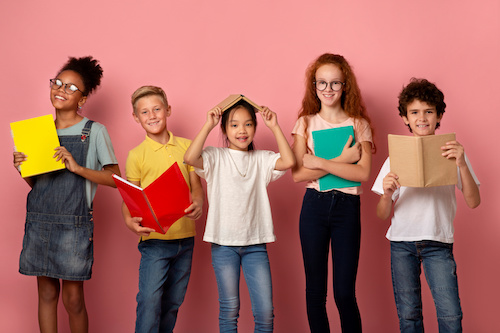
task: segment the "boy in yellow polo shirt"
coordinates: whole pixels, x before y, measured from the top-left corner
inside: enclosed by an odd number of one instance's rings
[[[156,232],[152,229],[141,226],[142,217],[132,217],[126,205],[122,204],[122,211],[127,227],[141,237],[138,248],[141,253],[141,260],[139,270],[139,292],[137,296],[137,315],[135,332],[172,332],[175,325],[178,310],[183,301],[190,275],[195,232],[195,220],[201,216],[204,196],[200,180],[192,167],[183,163],[183,156],[192,141],[173,135],[167,128],[167,119],[172,112],[165,93],[161,88],[153,86],[143,86],[132,94],[133,118],[146,130],[146,138],[142,143],[130,151],[126,163],[126,176],[129,181],[138,186],[145,188],[157,178],[174,163],[177,162],[190,189],[193,203],[185,210],[186,215],[178,220],[170,227],[165,235]]]

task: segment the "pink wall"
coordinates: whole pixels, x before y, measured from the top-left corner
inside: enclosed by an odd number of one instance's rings
[[[389,223],[378,220],[373,212],[378,198],[368,190],[387,154],[386,137],[388,133],[407,134],[396,110],[397,93],[412,76],[428,78],[444,90],[448,107],[439,133],[454,132],[465,147],[480,180],[483,203],[474,211],[467,209],[462,198],[458,199],[455,249],[466,332],[495,332],[500,292],[498,284],[500,244],[497,240],[500,230],[497,188],[500,184],[495,166],[499,165],[498,148],[493,140],[500,118],[497,105],[500,50],[500,6],[497,0],[477,1],[473,3],[452,1],[254,1],[118,1],[19,1],[4,3],[0,15],[1,62],[0,97],[2,104],[0,169],[4,176],[1,205],[4,216],[3,238],[0,247],[3,268],[0,274],[0,321],[4,332],[33,332],[37,330],[36,279],[18,274],[18,259],[22,243],[27,187],[12,166],[12,142],[9,131],[9,122],[52,112],[49,97],[48,81],[69,56],[93,55],[101,61],[104,71],[103,86],[84,108],[83,114],[107,125],[123,173],[128,151],[143,139],[144,133],[131,117],[130,95],[141,84],[154,84],[164,87],[174,108],[168,127],[178,135],[192,138],[204,122],[206,110],[230,93],[243,93],[277,112],[283,129],[289,134],[295,121],[302,95],[304,71],[309,62],[324,51],[344,54],[354,68],[375,127],[378,152],[374,157],[372,177],[364,186],[365,192],[362,196],[362,244],[357,293],[365,332],[393,332],[398,330],[390,276],[388,242],[384,236]],[[120,214],[119,192],[110,188],[100,188],[95,199],[95,261],[93,278],[84,285],[92,332],[132,332],[134,324],[139,260],[136,237],[125,227]],[[273,277],[277,332],[306,332],[304,278],[298,234],[298,218],[304,186],[292,183],[290,173],[269,187],[278,241],[269,246]],[[197,222],[198,231],[192,276],[185,302],[179,314],[177,332],[216,332],[218,311],[216,284],[210,261],[209,245],[201,240],[204,227],[204,217]],[[242,287],[241,332],[251,332],[253,327],[248,292]],[[428,290],[424,289],[424,313],[427,332],[437,332],[434,307]],[[270,131],[260,125],[256,139],[259,148],[275,149]],[[339,325],[331,292],[327,301],[332,325],[337,332]],[[66,314],[60,309],[61,332],[68,332]],[[221,144],[218,134],[211,134],[208,144]]]

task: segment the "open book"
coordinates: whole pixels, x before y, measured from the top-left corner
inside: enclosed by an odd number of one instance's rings
[[[316,156],[329,160],[339,156],[342,152],[350,136],[352,136],[353,140],[351,146],[355,144],[353,126],[345,126],[341,127],[312,131],[314,146],[314,151]],[[330,190],[330,189],[351,187],[360,186],[362,183],[348,180],[339,177],[332,174],[328,174],[318,179],[319,181],[320,191]]]
[[[175,163],[152,183],[143,189],[114,174],[113,178],[122,197],[132,216],[133,217],[142,217],[141,225],[145,227],[151,228],[160,233],[165,234],[173,223],[186,214],[184,211],[191,203],[189,188],[181,172],[177,163]]]
[[[20,165],[19,169],[23,178],[42,174],[53,171],[64,169],[66,164],[53,158],[56,149],[60,144],[53,117],[50,113],[49,115],[37,117],[10,123],[11,131],[15,147],[15,151],[22,152],[27,156],[27,160]]]
[[[243,100],[247,102],[252,106],[253,106],[256,112],[261,110],[261,107],[243,95],[239,94],[233,94],[229,96],[217,105],[217,106],[221,108],[222,112],[226,111],[228,109],[234,105],[241,100]]]
[[[419,137],[415,136],[388,135],[389,152],[391,173],[392,172],[399,176],[398,182],[403,186],[412,187],[427,187],[449,185],[457,184],[457,168],[455,159],[448,159],[442,155],[441,146],[445,145],[446,142],[455,140],[455,133],[450,134],[432,135]]]

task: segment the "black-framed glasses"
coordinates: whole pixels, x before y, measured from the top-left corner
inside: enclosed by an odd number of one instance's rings
[[[328,82],[321,80],[318,81],[314,81],[314,83],[316,87],[317,90],[322,91],[326,90],[328,86],[334,91],[340,91],[346,83],[339,81],[334,81]]]
[[[70,95],[76,92],[77,91],[79,91],[83,93],[75,84],[71,83],[63,83],[60,79],[54,78],[55,79],[50,79],[50,87],[55,90],[59,89],[63,86],[64,86],[63,90],[68,94]]]

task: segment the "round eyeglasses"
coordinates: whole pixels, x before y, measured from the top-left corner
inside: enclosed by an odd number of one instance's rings
[[[322,80],[318,81],[314,81],[314,83],[316,87],[317,90],[322,91],[326,90],[328,86],[334,91],[340,91],[343,87],[345,84],[344,82],[338,81],[327,82]]]
[[[59,89],[63,86],[64,86],[63,91],[64,89],[64,92],[70,95],[76,92],[77,91],[79,91],[83,93],[75,84],[71,83],[63,83],[60,79],[54,78],[56,79],[50,79],[50,87],[55,90]]]

